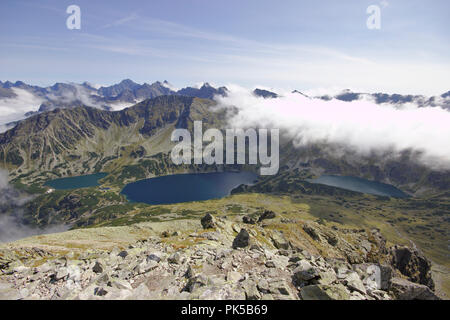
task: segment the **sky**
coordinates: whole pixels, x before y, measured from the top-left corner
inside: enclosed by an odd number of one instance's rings
[[[167,80],[177,87],[207,82],[217,85],[237,84],[241,86],[306,90],[352,89],[357,91],[436,95],[450,90],[450,23],[448,19],[450,4],[449,0],[339,0],[306,1],[294,0],[230,0],[224,1],[202,0],[128,1],[42,0],[1,0],[0,8],[0,80],[20,81],[45,86],[58,82],[90,82],[94,84],[110,85],[128,77],[139,83]],[[65,12],[69,5],[78,5],[81,11],[81,30],[71,30],[66,27],[66,20],[71,15]],[[366,10],[371,4],[380,7],[380,29],[368,29],[366,22],[370,15]]]

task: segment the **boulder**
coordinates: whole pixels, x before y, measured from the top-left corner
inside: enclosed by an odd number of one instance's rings
[[[271,235],[271,239],[274,246],[278,249],[282,249],[286,250],[290,248],[290,245],[288,241],[283,237],[281,233],[277,232],[275,232]]]
[[[161,257],[160,259],[159,255],[155,254],[151,254],[147,256],[147,261],[152,261],[150,260],[154,261],[159,262],[161,261]]]
[[[337,245],[339,241],[338,237],[335,234],[329,233],[325,235],[327,241],[330,245],[335,246]]]
[[[318,279],[314,280],[314,284],[330,285],[337,281],[337,279],[335,271],[332,269],[328,269],[330,270],[321,271],[319,272]]]
[[[365,295],[366,293],[366,289],[364,285],[357,272],[352,271],[348,273],[343,281],[344,284],[352,291],[356,291],[360,293]]]
[[[389,293],[397,299],[402,300],[440,300],[431,290],[430,288],[424,285],[420,284],[414,283],[405,279],[399,278],[392,278],[390,282],[390,288]]]
[[[293,270],[294,278],[298,283],[306,282],[318,277],[319,276],[319,272],[316,268],[312,266],[310,262],[304,259],[302,260],[301,260],[297,263],[297,267]]]
[[[227,274],[226,279],[228,282],[235,283],[239,282],[242,278],[242,274],[236,271],[229,271]]]
[[[340,284],[336,285],[311,285],[301,288],[300,295],[303,300],[350,300],[350,294],[344,286]]]
[[[431,262],[421,253],[418,250],[407,247],[397,245],[391,248],[392,264],[395,268],[399,270],[403,275],[407,276],[410,281],[421,284],[425,285],[431,289],[434,289],[434,283],[431,276]]]
[[[274,279],[270,281],[269,282],[269,290],[272,294],[276,294],[277,296],[281,295],[282,296],[287,296],[291,297],[292,300],[294,296],[295,295],[293,295],[289,286],[286,280],[282,279]]]
[[[265,294],[269,293],[269,284],[267,280],[265,279],[260,279],[257,283],[257,288],[261,293]]]
[[[257,287],[255,283],[253,282],[247,281],[243,283],[243,289],[245,293],[246,299],[247,300],[257,300],[261,299],[261,293],[259,292]]]
[[[315,227],[314,227],[309,223],[305,223],[303,227],[303,229],[312,239],[317,241],[321,241],[321,238],[318,231],[317,231]]]
[[[256,218],[252,217],[247,215],[248,216],[244,216],[242,220],[243,220],[243,223],[248,224],[256,224]]]
[[[270,210],[265,210],[260,216],[258,220],[258,222],[260,222],[266,219],[274,219],[276,216],[275,212],[274,212]]]
[[[241,229],[239,233],[234,240],[232,246],[235,249],[239,248],[243,248],[249,246],[250,242],[250,236],[246,229]]]
[[[208,229],[215,228],[216,225],[215,220],[211,214],[209,213],[207,213],[201,220],[202,227],[205,229]]]
[[[103,272],[104,268],[102,264],[100,262],[96,261],[92,269],[93,271],[94,272],[98,274]]]

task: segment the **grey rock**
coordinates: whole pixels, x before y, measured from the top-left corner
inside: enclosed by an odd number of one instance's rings
[[[272,242],[277,249],[282,249],[286,250],[289,249],[290,245],[288,241],[284,238],[280,232],[274,232],[271,236],[271,238]]]
[[[390,289],[389,291],[391,295],[397,299],[402,300],[441,300],[433,293],[430,288],[424,285],[420,284],[414,283],[405,279],[399,278],[392,278],[390,282]]]
[[[162,261],[161,260],[160,256],[159,256],[156,254],[151,254],[147,256],[147,261],[151,261],[152,260],[158,262]]]
[[[265,210],[260,216],[258,220],[258,222],[260,222],[267,219],[274,219],[276,216],[275,212],[274,212],[270,210]]]
[[[315,227],[314,227],[310,224],[309,223],[305,223],[304,227],[303,225],[303,229],[313,240],[320,241],[321,241],[321,238],[318,231],[317,231]]]
[[[187,291],[191,293],[195,291],[197,289],[206,286],[208,283],[208,278],[204,275],[200,275],[190,278],[187,284],[184,289],[184,291]]]
[[[248,232],[244,229],[241,229],[239,233],[234,240],[233,243],[232,247],[235,249],[238,248],[243,248],[249,246],[250,242],[250,236]]]
[[[366,289],[364,285],[357,272],[352,271],[347,274],[343,282],[349,289],[353,291],[357,291],[362,294],[365,295],[366,293]]]
[[[170,257],[169,255],[168,261],[169,263],[176,264],[180,264],[181,262],[181,255],[177,252],[173,253]]]
[[[317,269],[312,266],[310,262],[304,259],[305,260],[302,260],[297,263],[297,268],[293,269],[294,279],[299,283],[306,282],[316,278],[320,275]]]
[[[102,264],[100,262],[96,261],[92,269],[93,271],[94,272],[98,274],[103,272],[104,269]]]
[[[242,220],[243,220],[243,223],[248,224],[256,224],[256,220],[255,218],[248,215],[244,216]]]
[[[269,284],[267,280],[265,279],[260,279],[257,284],[257,288],[261,293],[266,294],[266,293],[270,293],[269,288]]]
[[[98,287],[94,289],[94,295],[99,296],[104,296],[109,292],[106,290],[102,287]]]
[[[328,269],[328,270],[318,272],[318,278],[315,280],[314,281],[315,284],[330,285],[337,281],[336,273],[332,269]]]
[[[287,284],[286,280],[282,279],[276,279],[269,282],[269,291],[272,293],[284,295],[291,295],[291,289],[290,289],[288,284]]]
[[[207,213],[201,220],[202,227],[205,229],[208,229],[215,228],[216,225],[215,220],[211,214],[209,213]]]
[[[244,293],[245,291],[246,300],[257,300],[261,299],[261,293],[259,292],[257,287],[255,283],[253,282],[248,281],[243,284]]]
[[[392,265],[400,271],[404,275],[408,277],[410,281],[422,284],[428,286],[430,289],[434,289],[434,283],[431,274],[431,262],[421,253],[417,250],[407,247],[398,246],[394,246],[391,250],[392,260]]]
[[[311,285],[303,287],[300,292],[302,300],[350,300],[350,294],[343,285]]]
[[[62,280],[68,277],[69,273],[67,268],[65,267],[61,267],[63,268],[58,269],[54,277],[56,281]]]
[[[108,284],[108,286],[119,289],[124,289],[131,290],[133,289],[130,283],[127,281],[119,279],[112,279]]]
[[[227,281],[231,282],[232,283],[236,283],[241,280],[242,276],[242,274],[236,271],[229,271],[227,274]]]

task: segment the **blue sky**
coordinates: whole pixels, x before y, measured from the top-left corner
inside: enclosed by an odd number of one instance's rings
[[[350,88],[356,90],[410,93],[437,94],[450,90],[450,23],[447,17],[450,10],[450,2],[446,0],[425,1],[413,0],[340,0],[309,1],[229,0],[110,1],[52,0],[44,1],[2,0],[0,6],[0,80],[22,80],[30,84],[48,85],[58,82],[80,82],[87,81],[98,84],[112,84],[128,77],[140,83],[167,80],[178,87],[206,81],[219,85],[233,83],[249,87],[288,88],[301,90]],[[73,3],[81,8],[81,30],[66,29],[66,8]],[[378,5],[381,9],[381,30],[369,30],[366,26],[367,15],[366,10],[369,5]]]

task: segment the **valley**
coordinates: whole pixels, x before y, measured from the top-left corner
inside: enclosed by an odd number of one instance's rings
[[[176,165],[171,162],[169,152],[174,144],[170,142],[170,134],[176,127],[193,131],[193,121],[201,120],[206,128],[226,128],[227,111],[214,109],[214,100],[182,96],[161,96],[137,104],[121,111],[107,111],[83,106],[67,109],[58,109],[38,114],[20,122],[13,128],[0,135],[0,166],[9,171],[10,184],[19,191],[34,196],[23,207],[22,223],[39,228],[55,225],[64,225],[73,230],[92,229],[94,233],[103,228],[133,228],[146,223],[174,223],[174,229],[179,221],[187,222],[199,219],[206,214],[239,220],[244,215],[252,216],[263,210],[275,211],[286,221],[299,218],[330,228],[379,229],[390,245],[396,244],[417,246],[434,264],[440,295],[450,294],[448,242],[449,238],[449,194],[450,172],[432,170],[414,161],[414,153],[406,152],[399,158],[334,156],[332,147],[326,147],[319,144],[298,148],[282,136],[280,147],[280,172],[274,176],[260,176],[255,184],[235,188],[230,196],[218,199],[170,204],[151,205],[140,202],[130,202],[121,192],[127,184],[145,179],[175,174],[233,171],[258,172],[259,166],[241,165],[198,165],[190,164]],[[370,195],[310,182],[324,174],[350,176],[391,184],[410,196],[405,198]],[[105,172],[98,181],[99,185],[65,190],[50,190],[46,183],[50,180]],[[42,246],[50,236],[36,236]],[[173,246],[185,246],[183,240]]]

